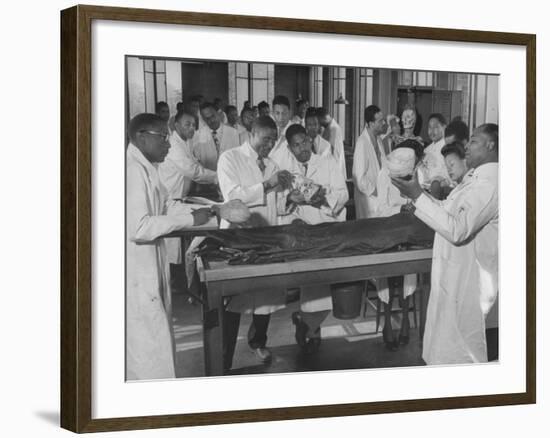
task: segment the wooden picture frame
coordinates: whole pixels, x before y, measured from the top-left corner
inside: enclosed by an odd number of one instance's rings
[[[418,27],[218,14],[88,6],[76,6],[61,12],[61,318],[61,426],[75,432],[89,432],[296,419],[492,406],[536,403],[536,397],[536,198],[536,154],[535,150],[536,128],[536,36],[529,34],[506,33]],[[526,110],[527,180],[526,243],[526,391],[522,393],[329,405],[182,414],[99,419],[92,419],[92,255],[92,158],[91,154],[92,116],[91,72],[92,68],[92,24],[93,20],[104,20],[289,31],[379,37],[417,39],[524,46],[526,50]]]

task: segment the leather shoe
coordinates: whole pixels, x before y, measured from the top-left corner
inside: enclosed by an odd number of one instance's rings
[[[298,345],[302,348],[306,345],[307,339],[308,326],[303,321],[299,312],[293,312],[292,317],[292,323],[296,326],[295,335],[295,339]]]
[[[272,359],[272,354],[270,350],[268,348],[264,347],[260,347],[256,348],[252,348],[252,351],[256,357],[260,362],[265,363],[270,362]]]

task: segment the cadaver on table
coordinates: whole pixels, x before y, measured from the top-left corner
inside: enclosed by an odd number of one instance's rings
[[[434,234],[432,230],[410,213],[400,213],[393,216],[334,223],[325,223],[316,225],[294,224],[281,226],[246,229],[228,229],[208,232],[206,238],[199,248],[198,254],[207,258],[228,260],[230,264],[244,264],[269,263],[293,260],[371,254],[393,249],[427,248],[432,246]]]

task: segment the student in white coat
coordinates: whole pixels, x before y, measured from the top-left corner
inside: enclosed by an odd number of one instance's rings
[[[309,101],[306,99],[300,99],[296,101],[296,113],[292,119],[291,120],[293,124],[299,124],[305,127],[305,118],[307,111],[309,108]]]
[[[317,115],[317,110],[314,108],[309,108],[305,116],[305,126],[307,134],[311,139],[312,141],[313,152],[318,155],[323,156],[332,156],[330,143],[326,140],[320,135],[321,127],[318,120]],[[345,174],[341,174],[344,178],[345,181]]]
[[[424,150],[423,164],[418,175],[421,186],[437,199],[443,199],[445,194],[449,192],[449,187],[453,184],[449,176],[441,150],[446,145],[445,136],[446,120],[442,114],[434,113],[429,116],[428,121],[428,136],[432,142]]]
[[[204,127],[200,129],[193,142],[193,153],[205,168],[216,171],[219,157],[223,152],[232,148],[239,146],[239,135],[235,129],[223,124],[220,119],[220,115],[213,104],[209,102],[204,102],[200,108],[200,113],[205,123]]]
[[[174,353],[171,314],[171,298],[169,278],[169,266],[166,261],[166,252],[164,242],[159,236],[178,230],[207,222],[211,216],[211,209],[199,209],[192,212],[188,209],[174,209],[173,214],[168,214],[170,206],[166,190],[160,181],[156,165],[163,161],[167,155],[170,147],[167,123],[156,114],[139,114],[130,121],[129,130],[130,143],[127,149],[126,174],[126,345],[126,379],[133,380],[167,378],[175,378]]]
[[[471,169],[460,184],[449,195],[445,201],[438,201],[424,193],[416,177],[409,181],[397,178],[391,179],[403,195],[413,200],[415,208],[415,215],[435,230],[431,279],[431,292],[428,305],[426,325],[423,342],[423,359],[428,365],[482,362],[487,362],[487,351],[485,330],[486,316],[497,298],[498,286],[498,126],[494,124],[484,124],[474,130],[472,137],[466,148],[466,160]]]
[[[357,139],[355,147],[353,163],[354,199],[357,219],[377,217],[378,212],[377,189],[376,187],[379,173],[385,162],[386,158],[383,145],[380,136],[386,132],[387,128],[387,124],[384,115],[376,105],[370,105],[364,110],[365,127],[362,133]]]
[[[408,345],[410,328],[409,313],[409,297],[415,292],[417,285],[417,274],[408,274],[403,276],[387,278],[379,278],[375,280],[379,298],[384,304],[384,317],[383,338],[386,348],[391,351],[396,351],[400,345]],[[391,182],[391,175],[412,176],[418,163],[423,156],[423,146],[417,141],[413,139],[406,139],[394,147],[393,151],[388,155],[386,164],[379,173],[377,183],[377,202],[378,208],[377,217],[387,217],[397,214],[407,207],[408,199],[402,196],[399,191]],[[394,338],[392,323],[392,296],[389,283],[393,283],[393,287],[400,289],[399,302],[401,309],[401,325],[398,339]]]
[[[181,111],[175,114],[174,123],[174,129],[170,136],[169,142],[171,147],[166,158],[158,167],[159,175],[162,183],[168,191],[169,199],[182,199],[186,196],[190,189],[192,181],[201,184],[218,184],[217,175],[215,171],[203,167],[194,156],[191,151],[191,142],[195,132],[195,117],[190,113]],[[181,238],[166,239],[166,244],[169,262],[176,264],[182,263],[181,258]]]
[[[273,157],[279,168],[290,171],[294,176],[302,176],[311,180],[322,187],[307,203],[304,195],[295,189],[290,192],[286,191],[282,193],[284,211],[278,211],[282,215],[282,223],[291,223],[297,219],[308,224],[316,224],[330,222],[345,221],[346,216],[345,205],[348,199],[348,194],[346,182],[336,161],[331,155],[322,156],[313,153],[311,139],[302,125],[294,124],[286,130],[287,147],[278,151]],[[330,291],[330,284],[325,285],[307,286],[301,287],[301,300],[300,312],[293,312],[292,319],[296,327],[295,339],[304,353],[311,354],[318,349],[321,339],[320,326],[332,309],[332,301]]]
[[[252,136],[252,126],[255,119],[254,112],[251,107],[244,107],[241,112],[241,117],[240,115],[242,125],[244,130],[240,132],[239,137],[239,144],[241,145],[248,141],[251,142]]]
[[[317,108],[317,114],[321,127],[323,128],[322,137],[330,143],[332,154],[337,161],[346,179],[347,179],[347,175],[345,157],[343,132],[340,126],[328,112],[325,108]]]
[[[291,121],[290,100],[285,96],[279,95],[274,97],[272,104],[273,109],[272,116],[276,123],[277,127],[277,140],[270,154],[271,157],[280,149],[284,149],[287,145],[285,133],[289,126],[295,124]]]
[[[227,151],[221,155],[218,165],[218,175],[221,192],[225,201],[239,199],[249,207],[251,213],[250,226],[263,226],[278,225],[276,191],[289,187],[291,182],[291,174],[287,171],[279,170],[276,164],[268,157],[277,137],[277,129],[274,121],[269,117],[264,116],[255,120],[252,129],[252,141]],[[275,285],[273,289],[252,292],[234,296],[228,304],[224,317],[224,366],[226,370],[231,368],[232,361],[242,312],[253,313],[253,318],[248,334],[248,343],[258,359],[263,362],[271,360],[271,352],[266,347],[268,326],[271,313],[285,306],[285,290]],[[229,227],[223,220],[220,227]]]

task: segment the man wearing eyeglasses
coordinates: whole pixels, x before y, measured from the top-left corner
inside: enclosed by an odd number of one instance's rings
[[[164,240],[157,237],[185,228],[206,223],[212,215],[211,210],[206,208],[194,210],[170,204],[168,193],[161,182],[157,168],[165,159],[170,149],[168,125],[162,118],[155,114],[138,114],[129,123],[130,143],[127,148],[126,167],[126,273],[127,277],[126,322],[126,379],[131,380],[166,378],[175,378],[173,338],[171,320],[171,298],[169,276],[169,268]]]

